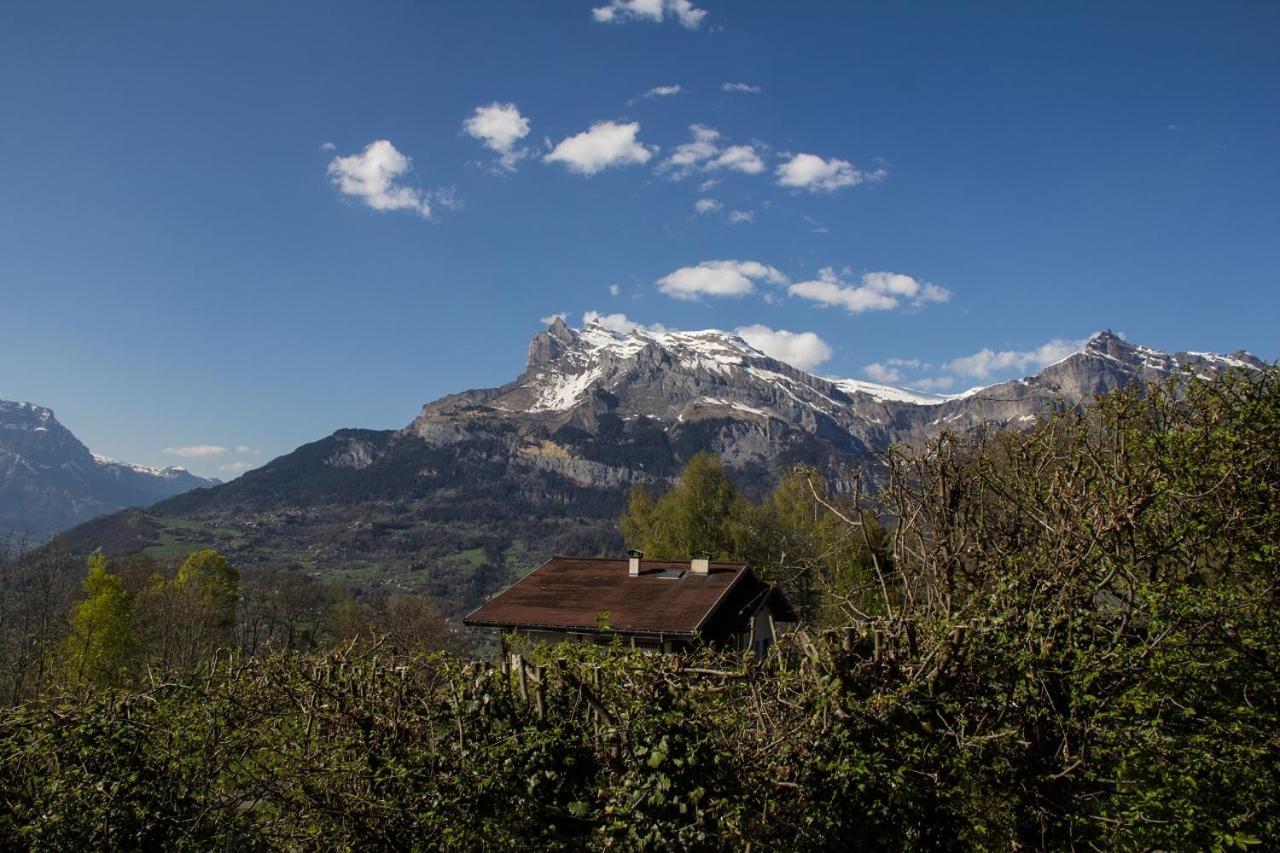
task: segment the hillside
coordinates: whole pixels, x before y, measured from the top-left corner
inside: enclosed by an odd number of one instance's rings
[[[139,578],[135,561],[97,559],[79,604],[51,608],[41,583],[22,602],[71,620],[0,620],[0,678],[22,703],[0,703],[0,849],[456,850],[1269,850],[1280,833],[1280,640],[1275,552],[1280,526],[1280,374],[1265,373],[1132,389],[1007,430],[901,453],[907,463],[856,510],[884,517],[883,561],[868,566],[848,521],[800,495],[800,511],[774,515],[770,534],[791,544],[783,567],[761,558],[761,570],[808,565],[830,621],[792,623],[764,653],[710,645],[683,653],[646,653],[623,639],[548,644],[517,634],[486,660],[461,658],[435,611],[400,595],[400,616],[318,590],[300,598],[292,572],[276,572],[266,587],[206,552],[171,580]],[[595,627],[607,638],[621,612],[605,610]],[[673,585],[654,595],[682,611],[681,594]],[[558,614],[590,613],[573,597]],[[612,587],[631,585],[619,560]],[[533,597],[570,588],[561,577]],[[48,578],[41,559],[30,577]],[[600,564],[589,575],[609,585]],[[737,511],[720,504],[720,522]]]
[[[575,331],[558,320],[532,340],[524,373],[506,385],[452,395],[428,404],[406,428],[392,431],[345,429],[293,451],[229,483],[167,499],[144,513],[126,513],[71,531],[65,539],[74,549],[122,553],[143,546],[151,555],[174,555],[202,546],[216,546],[242,564],[289,566],[358,587],[376,586],[429,592],[454,612],[472,604],[548,554],[616,551],[621,545],[615,522],[631,485],[643,482],[661,488],[699,450],[716,451],[746,494],[759,494],[796,462],[816,464],[838,481],[894,443],[918,442],[944,429],[961,431],[984,425],[1017,427],[1056,407],[1075,405],[1110,389],[1167,378],[1184,369],[1210,377],[1229,367],[1262,368],[1264,364],[1247,354],[1165,353],[1129,343],[1106,331],[1093,337],[1082,350],[1032,376],[952,396],[931,395],[872,383],[818,377],[774,360],[734,335],[715,331],[618,333],[594,324]]]

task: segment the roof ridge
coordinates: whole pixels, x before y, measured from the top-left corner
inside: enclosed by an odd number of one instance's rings
[[[555,554],[551,556],[546,562],[557,560],[571,560],[609,562],[627,562],[630,558],[624,555],[619,557],[601,556],[580,556]],[[742,560],[711,560],[710,565],[746,567],[750,565],[748,561]],[[676,559],[642,558],[643,562],[650,563],[689,563],[694,558]]]

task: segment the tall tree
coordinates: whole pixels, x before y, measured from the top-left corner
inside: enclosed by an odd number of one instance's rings
[[[134,629],[132,596],[125,590],[122,578],[109,572],[105,557],[99,553],[88,557],[88,573],[83,583],[85,598],[75,606],[72,618],[72,629],[64,644],[64,659],[67,676],[75,683],[86,681],[101,684],[119,683],[123,679],[137,651],[137,637]]]
[[[149,660],[164,666],[185,669],[198,665],[217,649],[234,645],[239,593],[239,573],[222,555],[210,548],[192,554],[180,565],[171,579],[154,570],[146,585],[138,592],[135,610],[138,629]]]
[[[739,496],[718,458],[712,453],[700,453],[692,458],[682,472],[677,484],[656,501],[642,488],[633,492],[628,513],[620,521],[629,546],[642,548],[648,556],[658,559],[684,559],[697,552],[706,551],[718,559],[736,559],[744,557],[748,544],[750,505]]]
[[[239,573],[223,555],[212,549],[205,549],[191,554],[178,570],[176,582],[181,587],[195,592],[217,626],[228,630],[234,625],[239,585]]]
[[[77,564],[56,541],[36,551],[27,550],[25,542],[0,541],[0,691],[0,702],[6,706],[16,704],[39,692],[50,677],[56,651],[68,633],[67,615],[78,591]]]

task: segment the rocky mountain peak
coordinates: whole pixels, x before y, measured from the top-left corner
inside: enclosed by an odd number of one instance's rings
[[[526,369],[533,369],[538,366],[554,362],[571,346],[577,341],[577,335],[564,321],[562,317],[557,316],[545,330],[534,337],[530,344]]]
[[[53,464],[69,458],[81,462],[90,460],[89,450],[68,430],[58,421],[51,409],[29,402],[0,401],[0,454],[20,456],[27,462],[35,464]]]
[[[1096,335],[1075,352],[1030,376],[955,395],[928,394],[863,381],[818,377],[771,358],[729,332],[607,327],[595,322],[573,330],[560,320],[539,333],[531,344],[528,368],[500,387],[463,391],[429,403],[409,426],[397,431],[341,430],[216,488],[195,490],[158,506],[156,517],[201,518],[218,528],[239,527],[258,542],[272,542],[271,560],[343,568],[358,559],[413,572],[427,557],[444,559],[475,547],[477,535],[542,554],[618,548],[616,520],[631,486],[640,482],[662,490],[696,452],[717,453],[745,493],[762,496],[798,462],[823,470],[836,490],[852,488],[854,476],[874,479],[883,469],[883,453],[894,443],[918,444],[943,432],[962,433],[980,427],[1024,429],[1042,414],[1133,383],[1165,381],[1186,369],[1210,379],[1227,369],[1260,365],[1251,355],[1168,354],[1126,342],[1110,331]]]
[[[1109,329],[1104,329],[1091,336],[1085,344],[1084,351],[1107,355],[1114,357],[1134,350],[1133,345],[1128,343],[1121,337]]]
[[[1187,365],[1209,372],[1232,366],[1262,366],[1253,356],[1163,352],[1130,343],[1109,329],[1094,334],[1079,350],[1011,389],[1003,382],[997,395],[975,388],[961,395],[928,394],[858,380],[821,378],[775,360],[732,333],[719,330],[681,331],[633,326],[623,328],[590,321],[575,330],[558,317],[531,341],[527,369],[514,381],[497,389],[461,393],[427,406],[412,430],[425,420],[483,409],[498,417],[535,416],[562,420],[594,416],[605,409],[623,418],[648,417],[669,424],[728,413],[732,417],[774,418],[813,431],[828,431],[836,423],[838,431],[877,442],[881,431],[895,440],[933,430],[939,419],[939,406],[954,427],[1005,419],[1004,407],[990,405],[992,399],[1024,398],[1033,385],[1039,393],[1079,400],[1139,380],[1151,381]],[[1018,417],[1034,410],[1041,402],[1016,405]]]
[[[50,408],[30,403],[0,400],[0,539],[10,534],[33,536],[37,540],[86,519],[127,506],[146,505],[193,488],[216,484],[175,467],[156,469],[130,465],[93,454],[71,431],[59,422]]]
[[[11,423],[15,424],[23,422],[27,422],[39,425],[56,420],[52,409],[28,402],[8,401],[0,400],[0,415],[6,424]]]

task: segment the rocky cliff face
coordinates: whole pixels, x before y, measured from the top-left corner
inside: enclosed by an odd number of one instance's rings
[[[132,506],[145,506],[194,488],[216,484],[175,467],[145,468],[95,456],[45,408],[34,404],[0,401],[0,536],[26,536],[35,541],[89,519]]]
[[[176,507],[312,506],[316,501],[415,500],[436,512],[451,512],[494,490],[534,513],[540,505],[571,514],[613,513],[632,483],[667,483],[694,453],[708,449],[719,454],[749,492],[767,488],[784,470],[799,462],[814,464],[835,474],[868,463],[892,444],[920,442],[945,429],[963,431],[980,426],[1017,427],[1044,411],[1137,382],[1155,382],[1187,369],[1211,377],[1228,368],[1262,369],[1266,366],[1248,354],[1163,353],[1129,343],[1106,331],[1091,338],[1082,350],[1029,377],[955,395],[936,395],[855,380],[830,379],[806,373],[765,355],[736,336],[719,331],[618,333],[594,324],[575,331],[558,320],[532,340],[525,370],[508,385],[451,395],[431,403],[402,431],[345,430],[260,468],[223,487],[170,502]],[[492,516],[494,507],[476,510]]]
[[[495,389],[467,392],[430,403],[404,432],[435,446],[459,445],[485,435],[504,448],[511,463],[555,471],[585,486],[603,487],[670,476],[689,446],[717,451],[731,467],[774,475],[796,460],[831,465],[864,461],[894,443],[918,442],[945,429],[962,431],[982,425],[1015,426],[1054,406],[1078,403],[1098,394],[1136,382],[1155,382],[1185,369],[1210,377],[1229,367],[1260,369],[1265,365],[1248,354],[1165,353],[1132,344],[1107,331],[1094,336],[1082,350],[1030,377],[956,395],[935,395],[861,381],[824,378],[795,369],[765,355],[736,336],[717,331],[617,333],[596,325],[573,331],[559,320],[532,340],[526,369],[515,381]],[[666,445],[669,458],[635,458],[624,451],[629,445]]]

